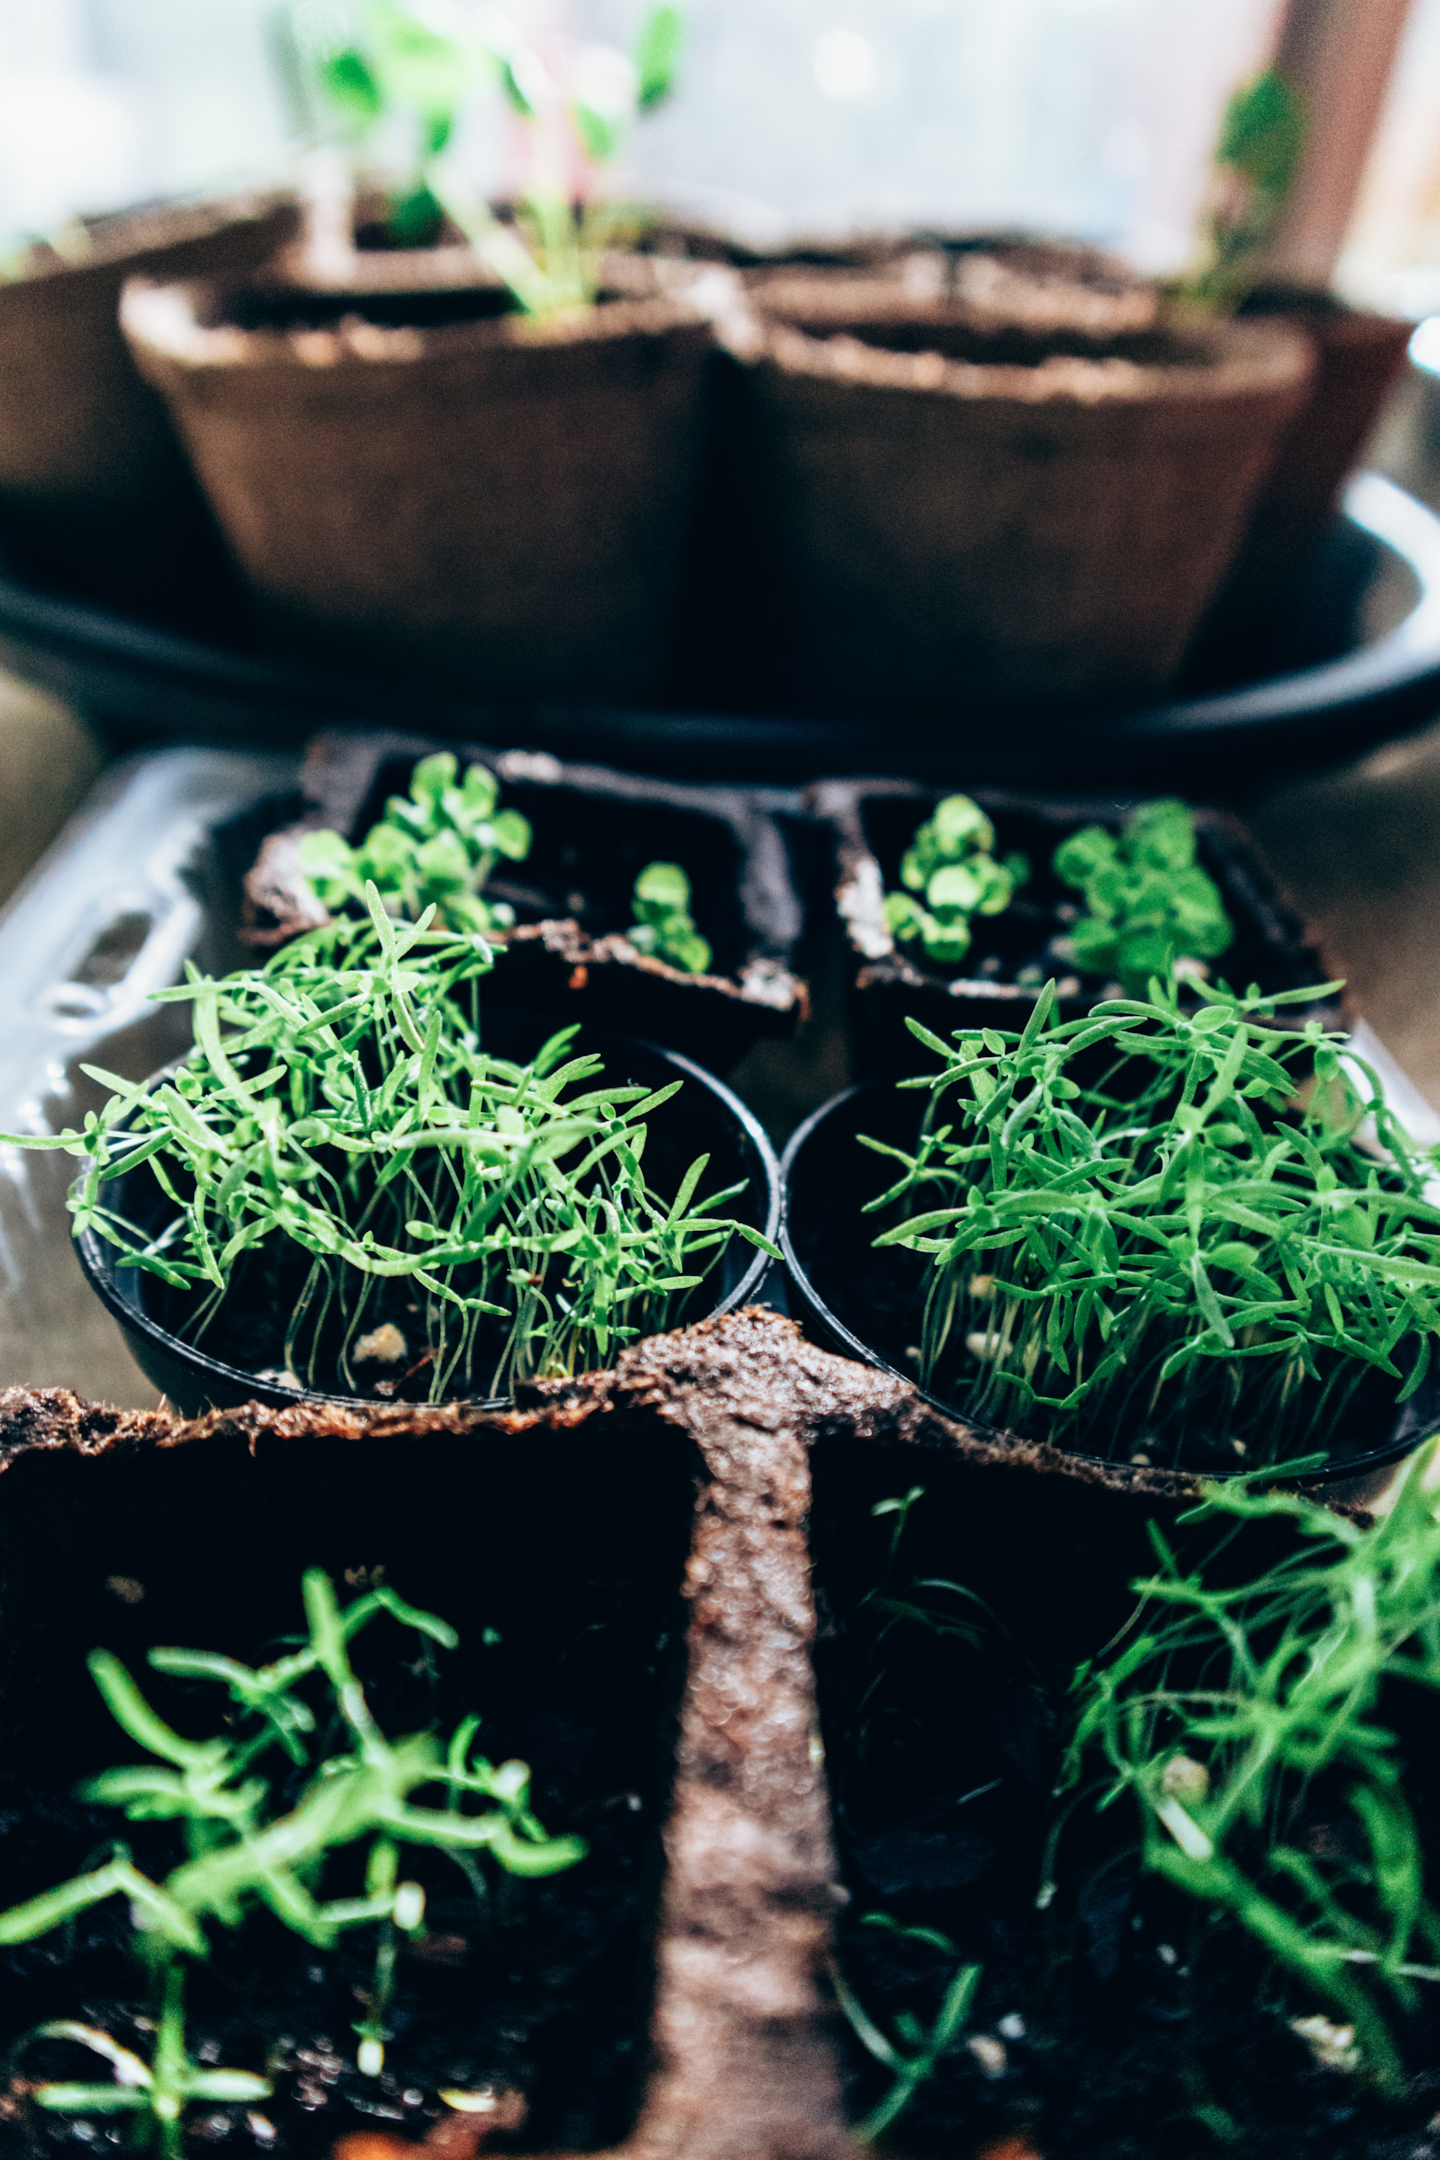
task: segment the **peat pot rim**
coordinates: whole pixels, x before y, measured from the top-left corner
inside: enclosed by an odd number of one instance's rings
[[[1201,1483],[1228,1483],[1246,1473],[1225,1476],[1178,1467],[1140,1466],[1115,1461],[1044,1441],[1028,1441],[1007,1431],[971,1423],[958,1407],[929,1391],[848,1327],[823,1298],[797,1253],[792,1236],[792,1189],[796,1167],[805,1148],[838,1115],[862,1096],[875,1097],[894,1088],[901,1075],[864,1081],[844,1090],[811,1112],[792,1134],[778,1163],[784,1201],[779,1242],[791,1284],[798,1295],[805,1316],[847,1355],[907,1384],[918,1397],[952,1422],[963,1422],[978,1436],[999,1444],[1041,1449],[1050,1459],[1088,1466],[1139,1492],[1155,1492],[1157,1476],[1173,1483],[1173,1489],[1197,1489]],[[1344,1457],[1293,1482],[1305,1488],[1344,1487],[1405,1460],[1440,1429],[1440,1407],[1418,1429],[1373,1450]],[[1263,1483],[1251,1472],[1250,1483]]]
[[[783,382],[822,381],[841,389],[928,395],[974,406],[1067,409],[1159,409],[1289,395],[1297,399],[1316,366],[1313,343],[1304,331],[1280,320],[1162,323],[1142,340],[1142,353],[1050,354],[1032,364],[947,358],[940,350],[899,351],[865,341],[864,331],[883,327],[973,332],[978,343],[1007,326],[970,305],[912,300],[893,284],[855,280],[844,294],[797,281],[792,289],[779,285],[770,309],[762,291],[751,293],[756,325],[735,347],[741,357]]]
[[[285,189],[252,189],[195,199],[159,200],[78,220],[90,242],[83,253],[66,258],[54,250],[49,260],[39,242],[26,249],[19,274],[0,282],[0,308],[18,303],[11,297],[41,288],[74,287],[93,276],[112,278],[132,264],[139,273],[152,263],[160,270],[166,255],[212,237],[233,226],[260,225],[286,211],[299,216],[293,196]],[[277,230],[277,249],[285,236]]]
[[[183,1367],[202,1384],[212,1381],[224,1392],[214,1399],[214,1408],[254,1401],[278,1409],[317,1405],[353,1413],[398,1407],[360,1397],[281,1387],[181,1341],[148,1314],[133,1292],[138,1270],[122,1267],[117,1249],[88,1228],[72,1241],[88,1284],[122,1330],[135,1361],[157,1386],[165,1386],[151,1368]],[[723,1080],[683,1054],[633,1036],[582,1023],[586,1044],[609,1055],[637,1049],[672,1069],[677,1077],[698,1082],[740,1129],[754,1151],[765,1186],[762,1231],[771,1244],[780,1245],[784,1194],[780,1169],[772,1144],[756,1116]],[[766,1253],[755,1247],[739,1280],[719,1302],[679,1323],[686,1328],[739,1310],[756,1297],[771,1261]],[[553,1016],[505,1012],[504,1020],[517,1019],[542,1042]],[[513,1396],[462,1401],[465,1409],[502,1410],[513,1407]],[[157,1071],[145,1083],[147,1091],[165,1081],[188,1061],[181,1056]],[[81,1185],[87,1173],[83,1168],[72,1182],[72,1191]]]
[[[348,285],[220,278],[173,282],[135,276],[123,288],[120,322],[137,363],[158,388],[177,381],[208,382],[247,376],[312,384],[344,376],[350,383],[371,382],[386,395],[395,370],[427,362],[430,368],[488,360],[492,369],[515,373],[532,367],[534,354],[603,354],[637,344],[673,343],[702,350],[713,338],[709,318],[685,297],[655,284],[649,292],[602,297],[593,306],[538,320],[510,310],[463,321],[422,326],[367,322],[360,312],[366,300],[397,297],[397,287],[366,276],[363,266]],[[248,329],[226,319],[227,310],[239,296],[258,292],[332,310],[340,296],[353,296],[357,311],[325,327]],[[502,296],[505,288],[478,274],[438,286],[428,278],[411,288],[421,300],[443,291]]]

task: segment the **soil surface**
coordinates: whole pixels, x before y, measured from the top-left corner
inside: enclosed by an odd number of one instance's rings
[[[984,1968],[966,2033],[923,2083],[880,2147],[923,2160],[1181,2160],[1248,2160],[1429,2160],[1440,2152],[1440,1990],[1421,1991],[1418,2013],[1396,2031],[1413,2083],[1398,2100],[1385,2101],[1353,2071],[1324,2066],[1289,2022],[1325,2009],[1275,1970],[1245,1935],[1140,1871],[1137,1814],[1123,1801],[1097,1817],[1092,1790],[1075,1807],[1055,1848],[1053,1900],[1038,1911],[1062,1740],[1065,1671],[1030,1640],[1020,1649],[977,1603],[946,1587],[937,1556],[948,1543],[963,1576],[977,1530],[958,1521],[931,1475],[892,1562],[886,1559],[895,1516],[869,1517],[876,1485],[817,1465],[818,1685],[847,1905],[836,1951],[847,1984],[888,2036],[906,2010],[928,2031],[956,1970],[973,1961]],[[893,2081],[847,2030],[848,2098],[856,2121],[883,2101]],[[1432,1790],[1436,1744],[1419,1724],[1411,1737],[1411,1791]],[[1316,1795],[1302,1835],[1314,1839],[1335,1835],[1344,1796]],[[899,1928],[938,1931],[954,1949],[901,1935]],[[909,1488],[905,1465],[891,1465],[897,1498]]]
[[[445,1738],[469,1711],[484,1718],[477,1745],[494,1762],[520,1758],[533,1767],[535,1811],[548,1833],[584,1836],[590,1853],[574,1870],[525,1884],[490,1868],[484,1906],[452,1859],[408,1846],[400,1867],[427,1888],[426,1938],[401,1958],[383,2075],[360,2077],[355,2030],[373,1974],[377,1931],[363,1927],[322,1953],[262,1912],[232,1934],[212,1928],[212,1960],[189,1981],[188,2040],[199,2061],[264,2073],[274,2097],[250,2106],[194,2107],[190,2147],[319,2159],[345,2131],[407,2127],[417,2136],[444,2113],[440,2091],[495,2092],[526,2150],[609,2146],[626,2133],[643,2089],[656,1917],[686,1625],[681,1590],[697,1463],[680,1436],[637,1432],[612,1419],[617,1466],[599,1478],[587,1447],[549,1433],[508,1445],[494,1433],[385,1441],[308,1436],[302,1448],[216,1439],[87,1461],[59,1453],[22,1456],[6,1471],[0,1558],[10,1615],[25,1618],[0,1660],[0,1705],[12,1751],[0,1777],[0,1905],[7,1907],[99,1863],[122,1835],[142,1870],[161,1877],[185,1857],[177,1825],[137,1823],[73,1797],[82,1778],[142,1755],[109,1718],[83,1668],[90,1647],[112,1647],[175,1729],[198,1739],[222,1729],[227,1700],[218,1688],[150,1673],[144,1651],[156,1642],[222,1650],[253,1664],[276,1657],[303,1627],[299,1580],[305,1564],[325,1565],[345,1603],[378,1578],[459,1628],[461,1647],[448,1653],[382,1616],[357,1638],[352,1653],[378,1723],[393,1738],[428,1728]],[[148,2056],[147,1995],[122,1902],[114,1898],[65,1929],[0,1955],[0,2031],[10,2043],[47,2018],[79,2019]],[[29,2155],[123,2146],[122,2116],[74,2121],[20,2106],[0,2132],[0,2149]],[[9,2059],[22,2080],[105,2080],[105,2064],[73,2042],[46,2040]],[[317,1895],[361,1894],[364,1844],[333,1855]],[[261,1767],[277,1781],[272,1807],[299,1794],[277,1750]],[[327,1731],[319,1692],[321,1754],[346,1752],[343,1730]]]

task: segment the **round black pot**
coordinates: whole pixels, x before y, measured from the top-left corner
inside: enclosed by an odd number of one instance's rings
[[[687,1086],[651,1115],[647,1162],[672,1145],[684,1168],[699,1153],[708,1152],[707,1189],[747,1180],[747,1189],[733,1204],[734,1214],[776,1243],[781,1213],[781,1188],[775,1155],[761,1125],[744,1103],[715,1076],[678,1053],[626,1036],[586,1027],[575,1046],[604,1056],[608,1080],[659,1087],[681,1078]],[[190,1416],[254,1401],[279,1409],[306,1403],[370,1410],[381,1406],[369,1399],[289,1389],[193,1347],[162,1326],[146,1308],[153,1277],[124,1264],[117,1248],[87,1229],[76,1240],[81,1265],[90,1284],[119,1325],[132,1357],[175,1410]],[[711,1279],[697,1296],[714,1300],[685,1315],[687,1323],[732,1311],[755,1299],[771,1262],[765,1253],[734,1238]],[[544,1015],[495,1011],[484,1015],[485,1042],[496,1055],[522,1060],[534,1054],[560,1023]],[[115,1180],[113,1207],[123,1215],[126,1177]],[[505,1408],[504,1398],[488,1400],[482,1407]]]
[[[860,1132],[903,1147],[913,1144],[921,1097],[898,1091],[893,1078],[865,1082],[838,1095],[815,1111],[794,1133],[779,1164],[785,1200],[780,1241],[797,1302],[791,1307],[826,1346],[914,1384],[913,1376],[868,1338],[877,1304],[873,1288],[848,1291],[842,1279],[847,1253],[859,1245],[851,1227],[863,1205],[894,1183],[894,1162],[858,1145]],[[1334,1458],[1333,1466],[1305,1478],[1306,1486],[1325,1486],[1328,1496],[1365,1503],[1377,1489],[1370,1478],[1405,1458],[1440,1427],[1440,1382],[1431,1374],[1370,1447]],[[1110,1481],[1153,1482],[1154,1470],[1142,1474],[1129,1465],[1065,1449],[1076,1461],[1100,1464]],[[917,1386],[919,1394],[952,1420],[963,1416],[953,1405]]]

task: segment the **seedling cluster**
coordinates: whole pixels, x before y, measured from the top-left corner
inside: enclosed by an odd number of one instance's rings
[[[431,1848],[452,1856],[470,1879],[481,1855],[515,1876],[544,1876],[572,1867],[586,1855],[582,1839],[548,1837],[529,1807],[530,1769],[518,1760],[494,1766],[473,1751],[480,1718],[467,1716],[444,1745],[428,1733],[390,1742],[372,1717],[348,1650],[357,1634],[383,1613],[445,1650],[457,1647],[455,1630],[381,1586],[340,1607],[327,1574],[311,1568],[302,1580],[308,1639],[302,1648],[260,1669],[210,1651],[156,1647],[147,1660],[160,1674],[218,1684],[229,1697],[221,1734],[200,1742],[182,1738],[156,1713],[119,1659],[99,1650],[88,1660],[91,1674],[117,1724],[153,1761],[107,1770],[82,1789],[88,1803],[121,1808],[131,1821],[172,1821],[183,1825],[186,1855],[160,1882],[142,1873],[119,1842],[105,1863],[0,1915],[0,1945],[28,1942],[67,1925],[79,1913],[118,1896],[128,1899],[135,1946],[148,1972],[157,2024],[152,2063],[146,2065],[102,2031],[69,2020],[40,2027],[30,2039],[73,2039],[111,2064],[112,2081],[42,2085],[34,2095],[42,2107],[67,2116],[131,2113],[165,2160],[182,2160],[184,2107],[193,2099],[243,2103],[268,2096],[269,2082],[247,2071],[203,2069],[189,2058],[183,1991],[187,1963],[209,1960],[214,1926],[233,1931],[262,1909],[318,1951],[331,1948],[343,1932],[366,1926],[378,1931],[374,1974],[364,2017],[356,2026],[361,2074],[380,2075],[394,1990],[397,1935],[423,1940],[425,1893],[418,1882],[400,1877],[406,1848]],[[355,1844],[364,1846],[363,1894],[325,1898],[317,1894],[336,1855]],[[317,1734],[339,1727],[342,1750],[317,1761]],[[257,1765],[280,1756],[275,1774],[256,1775]],[[306,1696],[305,1683],[319,1683],[319,1706]],[[440,1805],[416,1800],[429,1788]]]
[[[1355,1144],[1364,1105],[1342,1059],[1346,1038],[1281,1026],[1281,1008],[1314,992],[1239,995],[1197,984],[1198,1010],[1183,1008],[1173,980],[1143,1000],[1113,1000],[1079,1021],[1055,1022],[1049,984],[1021,1036],[986,1030],[945,1042],[909,1021],[942,1069],[903,1084],[930,1095],[914,1152],[866,1140],[902,1172],[869,1211],[896,1215],[875,1241],[920,1255],[926,1280],[917,1377],[970,1418],[1101,1456],[1234,1470],[1381,1442],[1426,1375],[1440,1318],[1440,1212],[1424,1194],[1429,1167],[1377,1094],[1370,1110],[1383,1163]]]
[[[354,849],[334,830],[307,831],[299,845],[300,861],[318,898],[332,914],[347,913],[366,918],[366,885],[374,884],[388,913],[413,921],[433,905],[437,922],[449,930],[484,934],[512,927],[515,911],[505,903],[485,900],[483,892],[498,859],[520,862],[529,854],[532,836],[529,822],[516,809],[498,809],[499,785],[488,767],[473,763],[459,781],[454,755],[442,751],[417,763],[407,796],[390,797],[383,816]]]
[[[685,972],[704,975],[709,969],[712,955],[710,943],[699,933],[690,912],[691,888],[689,878],[680,864],[655,861],[642,870],[634,884],[632,905],[636,920],[625,934],[637,951],[660,959]]]
[[[694,1159],[671,1197],[655,1192],[643,1173],[647,1118],[680,1088],[605,1084],[598,1056],[567,1056],[577,1029],[559,1031],[524,1065],[489,1054],[461,1004],[492,963],[483,939],[434,930],[429,907],[414,925],[396,926],[369,885],[364,919],[341,919],[284,947],[264,969],[215,979],[198,974],[158,998],[192,1005],[196,1047],[173,1076],[147,1087],[86,1067],[112,1094],[103,1111],[55,1137],[14,1136],[20,1145],[65,1148],[88,1165],[70,1200],[76,1234],[89,1228],[176,1295],[165,1325],[192,1344],[232,1334],[247,1314],[272,1315],[286,1384],[358,1393],[357,1363],[378,1357],[398,1374],[386,1393],[420,1378],[430,1399],[506,1392],[528,1377],[561,1377],[605,1361],[625,1341],[675,1325],[687,1299],[737,1235],[771,1252],[762,1235],[721,1212],[743,1183],[696,1200],[709,1156]],[[124,1176],[123,1206],[109,1205],[109,1187]]]
[[[1141,1811],[1144,1863],[1216,1914],[1247,1928],[1274,1959],[1353,2029],[1363,2069],[1390,2087],[1403,2084],[1404,2071],[1390,2018],[1414,2009],[1417,1987],[1440,1982],[1440,1916],[1424,1894],[1423,1850],[1393,1719],[1397,1684],[1440,1689],[1440,1531],[1431,1477],[1440,1443],[1432,1441],[1411,1461],[1390,1514],[1365,1524],[1295,1494],[1250,1492],[1243,1484],[1212,1486],[1202,1517],[1219,1525],[1282,1520],[1296,1533],[1288,1558],[1228,1588],[1216,1568],[1187,1574],[1153,1525],[1160,1570],[1136,1588],[1145,1601],[1134,1635],[1118,1654],[1078,1672],[1073,1693],[1074,1722],[1065,1782],[1072,1787],[1100,1763],[1102,1808],[1128,1793]],[[1433,1819],[1432,1796],[1421,1791],[1422,1819]]]
[[[1300,168],[1308,133],[1308,114],[1297,90],[1273,65],[1237,89],[1226,107],[1214,152],[1211,185],[1199,260],[1175,290],[1180,305],[1220,314],[1232,313],[1254,287]]]
[[[902,891],[892,891],[885,896],[885,917],[892,936],[902,943],[919,941],[928,959],[945,966],[963,961],[972,944],[971,918],[998,915],[1008,907],[1016,890],[1029,879],[1029,866],[1023,854],[1010,853],[1001,862],[994,859],[995,835],[992,823],[976,803],[960,794],[939,802],[931,818],[920,826],[901,863]]]
[[[1059,845],[1053,860],[1056,875],[1081,892],[1087,911],[1070,933],[1075,962],[1083,971],[1118,981],[1129,995],[1142,997],[1152,976],[1164,976],[1178,959],[1206,961],[1222,955],[1233,942],[1234,931],[1216,884],[1197,862],[1193,816],[1180,800],[1166,799],[1141,806],[1129,816],[1119,837],[1098,824],[1081,829]]]
[[[542,319],[595,303],[603,255],[628,213],[597,193],[598,174],[620,154],[637,119],[663,102],[673,87],[682,45],[681,11],[665,0],[646,15],[631,54],[609,47],[581,46],[557,69],[554,46],[544,52],[498,9],[448,35],[399,0],[367,0],[360,39],[338,50],[313,55],[319,89],[339,128],[356,150],[388,133],[408,139],[410,172],[390,202],[389,231],[400,245],[427,245],[437,237],[447,215],[511,292],[521,312]],[[470,186],[453,157],[459,122],[483,90],[496,84],[528,136],[529,168],[513,220],[496,217]]]

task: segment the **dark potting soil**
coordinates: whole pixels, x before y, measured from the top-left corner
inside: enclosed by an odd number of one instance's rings
[[[427,1888],[426,1937],[401,1955],[383,2075],[359,2075],[355,2030],[373,1974],[376,1930],[362,1927],[321,1952],[262,1913],[233,1933],[213,1927],[209,1966],[190,1969],[187,2040],[198,2060],[268,2075],[274,2097],[247,2105],[195,2105],[187,2119],[191,2151],[271,2152],[318,2160],[345,2131],[426,2126],[448,2112],[438,2095],[449,2089],[504,2095],[522,2149],[606,2147],[626,2134],[644,2075],[652,1951],[685,1625],[679,1593],[695,1485],[687,1448],[618,1416],[606,1426],[618,1456],[607,1466],[567,1435],[269,1443],[211,1440],[115,1459],[21,1457],[5,1475],[0,1571],[6,1626],[0,1660],[0,1908],[96,1866],[122,1836],[142,1870],[161,1877],[185,1856],[175,1824],[137,1823],[72,1797],[82,1778],[141,1755],[109,1717],[83,1666],[90,1647],[113,1648],[175,1729],[198,1739],[223,1728],[222,1691],[150,1672],[144,1650],[157,1642],[217,1649],[259,1664],[302,1633],[301,1569],[323,1565],[346,1603],[380,1574],[408,1600],[451,1621],[462,1641],[447,1653],[382,1615],[351,1646],[372,1712],[390,1737],[483,1716],[477,1746],[495,1762],[519,1757],[533,1768],[533,1809],[549,1834],[579,1833],[591,1849],[575,1869],[526,1883],[489,1867],[486,1907],[443,1853],[405,1847],[400,1872]],[[148,2056],[147,1994],[121,1899],[36,1942],[0,1953],[0,2053],[10,2048],[9,2078],[105,2081],[105,2063],[72,2042],[14,2045],[41,2021],[74,2018]],[[29,2107],[11,2082],[0,2149],[26,2155],[107,2150],[122,2142],[123,2116],[73,2122]],[[360,1894],[364,1843],[333,1855],[317,1896]],[[290,1798],[278,1750],[259,1766]],[[322,1730],[317,1759],[346,1745]]]
[[[938,1487],[917,1502],[894,1565],[886,1563],[894,1515],[869,1520],[874,1472],[863,1490],[818,1454],[813,1545],[819,1589],[817,1668],[822,1730],[848,1904],[838,1927],[837,1961],[850,1990],[888,2036],[906,2011],[928,2031],[959,1967],[978,1962],[983,1970],[964,2035],[917,2091],[878,2148],[914,2160],[979,2160],[988,2152],[1060,2160],[1428,2160],[1440,2154],[1440,1989],[1420,1989],[1416,2014],[1394,2026],[1411,2084],[1389,2100],[1354,2071],[1324,2066],[1289,2021],[1332,2012],[1268,1963],[1247,1935],[1140,1871],[1137,1816],[1123,1799],[1097,1817],[1092,1789],[1070,1815],[1046,1870],[1064,1728],[1065,1671],[1008,1640],[982,1609],[927,1574],[948,1541],[964,1578],[967,1545],[988,1536],[983,1524],[921,1522],[925,1507],[945,1505]],[[858,2123],[886,2098],[893,2080],[844,2026],[849,2108]],[[1345,1836],[1343,1794],[1315,1794],[1300,1842]],[[1411,1793],[1432,1790],[1437,1743],[1417,1724],[1409,1757]],[[1024,1593],[1023,1549],[996,1561],[1013,1565],[1012,1600]],[[953,1952],[898,1930],[938,1930]],[[1048,1872],[1058,1887],[1045,1911],[1035,1901]],[[891,1460],[889,1471],[902,1498],[909,1474]],[[949,1632],[914,1617],[924,1609]]]

